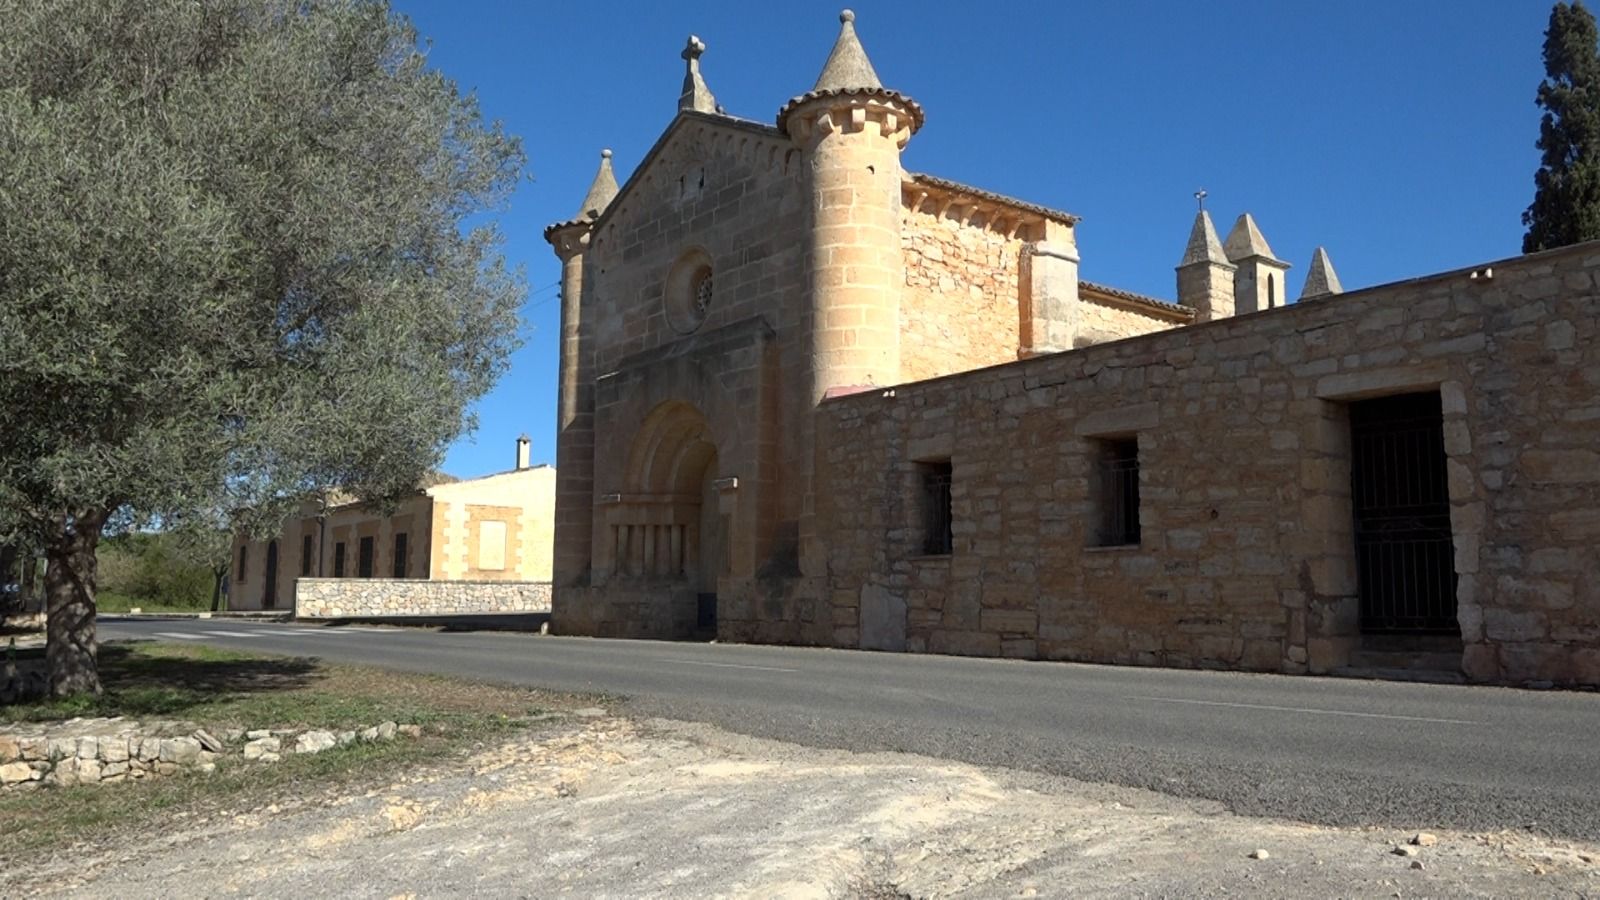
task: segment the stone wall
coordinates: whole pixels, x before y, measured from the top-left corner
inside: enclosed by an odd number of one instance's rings
[[[432,616],[482,614],[548,613],[551,608],[551,591],[549,582],[471,581],[439,581],[376,579],[325,579],[303,578],[296,581],[296,618],[359,618],[389,616]]]
[[[916,381],[1016,360],[1019,343],[1018,260],[1024,240],[984,227],[965,225],[951,217],[937,215],[938,205],[929,203],[933,211],[906,210],[901,233],[905,265],[905,290],[901,300],[901,381]]]
[[[1600,684],[1600,377],[1600,246],[1588,245],[1367,290],[824,403],[818,422],[818,531],[827,548],[832,644],[918,651],[1319,673],[1347,666],[1361,647],[1350,497],[1349,403],[1366,397],[1433,390],[1441,395],[1464,673],[1475,680]],[[1138,441],[1141,540],[1134,546],[1094,547],[1092,472],[1098,438]],[[947,557],[922,557],[916,490],[918,461],[951,460],[954,551]]]

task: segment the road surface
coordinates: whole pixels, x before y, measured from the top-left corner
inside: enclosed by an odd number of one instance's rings
[[[997,765],[1220,801],[1239,813],[1330,824],[1478,830],[1527,829],[1563,837],[1600,840],[1600,694],[1032,662],[763,646],[604,640],[503,633],[272,623],[215,619],[158,620],[101,617],[101,640],[144,639],[189,642],[572,691],[626,695],[629,713],[710,723],[739,733],[827,748],[903,751],[985,765]]]

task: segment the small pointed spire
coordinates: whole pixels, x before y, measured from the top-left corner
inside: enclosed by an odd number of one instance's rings
[[[1343,289],[1325,249],[1320,246],[1315,249],[1300,298],[1302,300],[1342,293]]]
[[[1271,249],[1252,216],[1248,212],[1241,215],[1230,232],[1224,244],[1224,249],[1227,259],[1232,262],[1237,262],[1254,257],[1275,258]]]
[[[855,15],[852,10],[846,9],[840,13],[841,30],[835,44],[812,91],[823,91],[871,89],[882,89],[882,85],[856,33],[854,26]]]
[[[686,61],[686,72],[678,106],[680,110],[690,109],[701,112],[714,113],[719,111],[717,103],[700,72],[699,60],[706,48],[705,43],[695,35],[690,35],[681,56]]]
[[[609,148],[601,151],[601,161],[599,169],[575,218],[580,221],[597,219],[617,194],[619,189],[611,164],[612,152]]]
[[[1180,267],[1207,262],[1229,264],[1228,258],[1224,252],[1209,214],[1203,208],[1197,213]]]

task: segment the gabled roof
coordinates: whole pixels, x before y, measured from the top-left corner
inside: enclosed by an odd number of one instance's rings
[[[920,173],[905,172],[905,177],[913,183],[962,194],[1014,208],[1021,211],[1031,212],[1052,220],[1074,225],[1080,221],[1080,217],[1070,213],[1021,200],[936,176]]]
[[[1098,299],[1110,300],[1122,305],[1135,307],[1161,317],[1182,321],[1192,321],[1196,314],[1192,308],[1114,287],[1087,281],[1080,281],[1080,294],[1097,295]]]
[[[774,126],[755,121],[722,114],[706,113],[687,109],[681,110],[623,183],[607,207],[593,223],[596,232],[619,210],[623,207],[628,196],[635,190],[645,174],[649,172],[654,162],[679,132],[689,127],[704,126],[742,131],[788,142],[787,136]]]

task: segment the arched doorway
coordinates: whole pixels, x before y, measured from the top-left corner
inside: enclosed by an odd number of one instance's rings
[[[667,402],[648,414],[631,445],[625,477],[625,490],[611,517],[614,554],[613,572],[620,576],[669,583],[674,591],[694,594],[698,629],[714,629],[718,580],[728,570],[730,518],[723,509],[718,450],[703,415],[688,403]]]

